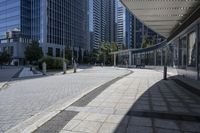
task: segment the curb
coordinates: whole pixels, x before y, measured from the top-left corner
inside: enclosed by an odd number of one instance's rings
[[[7,82],[1,83],[0,82],[1,86],[0,84],[0,90],[1,90],[7,87],[8,85],[8,80]]]
[[[189,84],[188,83],[183,81],[182,79],[178,78],[172,78],[173,81],[176,81],[174,82],[181,86],[188,91],[198,96],[200,96],[200,88],[197,88],[196,86]]]
[[[62,111],[64,110],[72,104],[74,103],[83,97],[84,97],[91,92],[107,83],[108,83],[115,79],[119,78],[119,80],[133,73],[133,71],[129,70],[127,71],[130,71],[126,74],[122,75],[110,80],[107,82],[99,85],[85,92],[74,98],[73,98],[69,101],[68,99],[64,99],[59,101],[53,105],[49,107],[43,111],[39,113],[36,114],[30,118],[29,118],[21,123],[20,123],[14,127],[5,132],[6,133],[29,133],[33,132],[44,124],[48,121],[54,117]],[[67,101],[69,102],[66,102]]]

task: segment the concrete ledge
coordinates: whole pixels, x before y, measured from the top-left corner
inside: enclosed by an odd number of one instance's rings
[[[200,96],[200,81],[194,80],[187,78],[185,78],[181,76],[174,76],[176,77],[172,77],[172,81],[173,80],[178,84],[189,91],[195,94],[196,95]]]

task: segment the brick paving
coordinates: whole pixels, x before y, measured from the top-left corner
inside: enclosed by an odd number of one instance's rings
[[[63,128],[59,133],[72,133],[76,132],[93,133],[200,133],[200,97],[191,93],[177,84],[171,80],[166,81],[162,80],[162,73],[156,72],[152,70],[143,70],[135,69],[134,73],[118,81],[114,84],[110,86],[85,106],[79,106],[78,104],[72,105],[64,110],[69,111],[75,111],[79,113],[70,120]]]
[[[128,73],[128,71],[124,69],[118,69],[106,67],[103,68],[99,67],[95,67],[73,74],[59,75],[46,77],[42,77],[33,79],[28,79],[17,81],[10,82],[8,87],[6,89],[0,90],[0,133],[5,131],[20,123],[29,118],[37,113],[42,111],[50,106],[55,104],[63,99],[71,99],[90,89],[105,83],[117,77]]]

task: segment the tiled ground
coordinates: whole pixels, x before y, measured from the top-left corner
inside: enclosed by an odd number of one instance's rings
[[[75,132],[100,133],[200,133],[200,98],[197,96],[189,92],[180,86],[175,83],[171,80],[163,81],[161,73],[150,70],[134,70],[134,73],[122,79],[109,87],[94,99],[86,106],[71,106],[66,109],[68,111],[73,111],[80,112],[73,119],[66,124],[61,133],[71,133]]]

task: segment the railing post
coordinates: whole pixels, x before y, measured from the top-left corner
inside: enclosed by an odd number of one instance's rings
[[[161,49],[161,65],[162,67],[164,62],[163,61],[163,49]],[[164,65],[165,65],[165,64],[164,63]]]
[[[156,54],[157,51],[155,49],[154,54],[154,66],[158,65],[157,64],[157,56],[156,58],[157,54],[156,56],[157,52]]]
[[[168,55],[167,51],[167,49],[164,54],[165,54],[165,56],[164,60],[165,58],[164,62],[164,66],[163,79],[166,80],[167,80],[167,53]]]
[[[165,80],[167,80],[167,66],[165,65],[164,67],[163,78]]]

